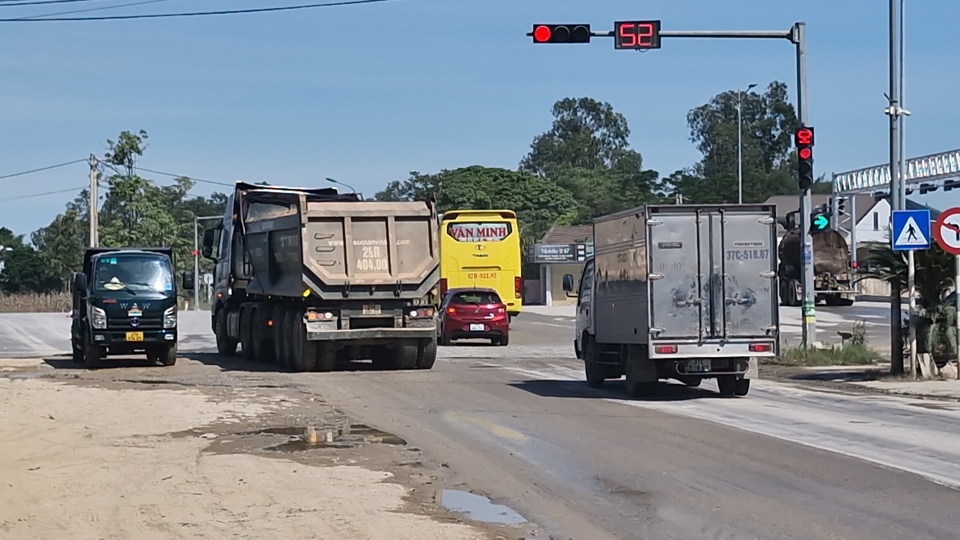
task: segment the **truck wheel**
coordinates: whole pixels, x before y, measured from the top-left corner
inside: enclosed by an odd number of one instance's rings
[[[278,362],[281,366],[287,369],[295,369],[294,358],[297,347],[295,341],[296,337],[295,330],[295,325],[297,322],[297,312],[293,310],[285,310],[283,313],[283,324],[278,334],[278,338],[286,343],[282,348],[283,355]]]
[[[326,343],[318,343],[318,348],[315,365],[316,371],[325,372],[329,372],[335,370],[337,358],[336,350],[332,344]]]
[[[799,291],[800,284],[799,281],[794,279],[789,281],[788,284],[787,298],[789,299],[789,306],[798,307],[802,305],[802,300],[801,294]]]
[[[84,347],[82,342],[78,342],[74,339],[71,339],[72,351],[72,360],[79,364],[83,364],[85,360],[84,357]]]
[[[273,360],[278,366],[283,367],[284,357],[287,344],[284,338],[284,310],[278,307],[274,310],[273,343]]]
[[[640,354],[639,347],[631,346],[626,359],[625,371],[627,392],[630,397],[639,398],[652,396],[656,394],[659,388],[659,382],[654,373],[649,370],[646,377],[643,377],[643,367],[642,363],[650,362],[645,353]],[[651,381],[649,378],[652,375],[654,377]],[[631,352],[636,353],[635,355],[629,353]],[[647,368],[652,366],[645,365]]]
[[[434,340],[426,340],[419,345],[416,369],[431,370],[435,363],[437,356],[437,342]]]
[[[308,341],[306,333],[306,329],[302,320],[303,313],[298,311],[293,313],[291,332],[293,336],[292,342],[292,367],[299,372],[309,372],[315,369],[317,362],[319,344],[315,341]]]
[[[173,345],[166,346],[162,351],[159,356],[159,360],[162,365],[167,367],[175,365],[177,360],[178,349],[176,344],[171,344]]]
[[[84,362],[87,368],[92,369],[99,367],[102,361],[105,356],[105,352],[102,346],[94,344],[90,344],[86,346],[84,356],[85,362]]]
[[[256,360],[252,339],[252,332],[253,328],[251,322],[251,315],[253,314],[251,309],[245,309],[241,311],[239,323],[240,345],[244,359],[251,361]]]
[[[228,336],[226,325],[226,319],[225,310],[221,309],[217,311],[215,327],[216,327],[215,333],[217,345],[218,353],[224,356],[233,356],[236,352],[238,341]]]
[[[605,379],[603,366],[597,364],[595,360],[597,355],[596,346],[591,338],[587,338],[583,340],[583,359],[585,372],[585,376],[588,387],[593,388],[603,388]]]
[[[265,320],[261,315],[261,311],[258,307],[251,318],[252,323],[251,325],[252,347],[254,359],[260,362],[273,362],[273,355],[274,349],[272,343],[264,338],[265,330]]]
[[[415,345],[400,345],[394,349],[395,354],[394,361],[395,368],[399,370],[407,370],[416,369],[419,352],[419,346]]]
[[[745,396],[748,394],[750,386],[750,379],[738,379],[736,382],[736,386],[734,390],[734,395],[739,396]]]
[[[717,382],[720,394],[724,396],[731,396],[735,395],[738,383],[737,379],[735,375],[719,375],[717,378]]]

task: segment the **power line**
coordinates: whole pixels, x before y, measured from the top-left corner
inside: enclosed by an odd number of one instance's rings
[[[83,191],[84,187],[79,188],[74,188],[62,190],[51,191],[20,196],[0,198],[0,203],[10,202],[15,201],[46,196],[51,195]]]
[[[75,17],[20,18],[0,18],[0,22],[54,22],[123,20],[186,17],[240,14],[246,14],[302,10],[329,7],[381,3],[399,0],[342,0],[336,2],[303,4],[290,6],[278,6],[274,7],[196,12],[187,12],[129,15],[105,16]]]
[[[29,1],[13,0],[0,0],[0,7],[14,7],[38,5],[60,4],[71,3],[97,1],[103,1],[101,0],[33,0]]]
[[[23,19],[28,19],[32,20],[41,18],[72,14],[106,10],[143,5],[152,4],[169,1],[171,0],[143,0],[139,1],[121,4],[117,4],[92,8],[78,9],[66,11],[23,17]]]
[[[186,178],[195,182],[232,187],[236,184],[234,184],[221,182],[197,178],[187,175],[177,174],[154,170],[139,167],[135,167],[139,170],[155,174],[159,174],[165,176],[177,178]]]
[[[35,169],[0,176],[0,180],[22,176],[66,166],[79,163],[86,163],[87,159],[82,159],[58,164]]]

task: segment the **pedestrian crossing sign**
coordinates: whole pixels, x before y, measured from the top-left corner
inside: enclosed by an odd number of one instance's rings
[[[891,234],[893,251],[902,251],[929,249],[931,245],[930,222],[930,211],[926,209],[919,210],[897,210],[892,212],[892,227]]]

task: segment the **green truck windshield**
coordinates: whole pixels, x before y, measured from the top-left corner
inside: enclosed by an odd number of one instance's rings
[[[125,289],[131,291],[152,291],[160,293],[167,293],[173,291],[174,287],[173,274],[169,259],[165,256],[141,254],[126,254],[101,257],[97,260],[94,273],[96,290],[117,291]]]

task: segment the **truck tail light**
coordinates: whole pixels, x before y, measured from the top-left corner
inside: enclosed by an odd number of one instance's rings
[[[514,284],[515,288],[515,295],[516,299],[522,299],[522,278],[519,276],[515,276]]]
[[[749,345],[749,352],[772,352],[772,345],[768,343],[755,343]]]
[[[655,352],[658,354],[673,354],[677,353],[678,349],[677,345],[659,345],[655,347]]]

